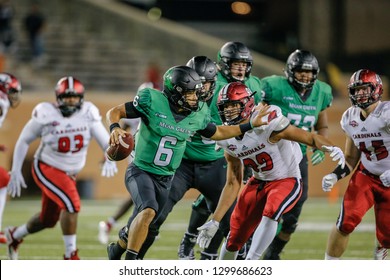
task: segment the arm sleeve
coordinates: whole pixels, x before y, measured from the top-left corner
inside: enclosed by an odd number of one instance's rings
[[[216,125],[212,123],[208,123],[205,129],[196,131],[201,135],[206,138],[210,138],[215,134],[217,129]]]
[[[148,124],[148,120],[146,116],[138,110],[136,108],[133,103],[134,102],[127,102],[125,103],[126,117],[130,119],[135,118],[141,118],[144,122],[147,126]]]
[[[96,140],[99,145],[102,149],[104,151],[108,148],[109,142],[109,135],[106,129],[102,123],[102,122],[98,121],[100,122],[95,122],[91,128],[91,131],[92,135]]]
[[[29,148],[30,143],[39,137],[41,133],[43,126],[32,118],[25,126],[22,131],[16,143],[14,150],[12,167],[11,171],[21,172],[23,163]]]

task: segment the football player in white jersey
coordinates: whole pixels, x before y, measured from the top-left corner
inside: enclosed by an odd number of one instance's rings
[[[390,247],[390,116],[390,101],[380,101],[383,91],[381,77],[371,70],[363,69],[357,71],[352,75],[348,86],[349,96],[352,106],[345,111],[340,122],[342,128],[346,135],[345,153],[346,159],[346,164],[344,168],[338,167],[330,174],[323,177],[322,184],[323,191],[329,192],[338,180],[346,176],[357,167],[350,180],[342,201],[341,210],[336,224],[330,234],[324,259],[340,259],[347,247],[349,236],[359,224],[365,214],[370,208],[375,207],[376,233],[378,244],[375,254],[375,259],[386,259],[387,251]]]
[[[269,115],[262,118],[268,121],[268,125],[253,129],[238,137],[216,142],[225,150],[225,156],[228,162],[227,181],[212,219],[199,228],[200,232],[197,241],[201,247],[207,247],[219,226],[219,222],[237,197],[241,186],[243,171],[243,165],[252,167],[253,175],[248,181],[241,192],[231,217],[230,232],[221,249],[220,259],[235,259],[239,250],[253,233],[252,245],[245,259],[259,259],[274,237],[278,226],[278,221],[282,214],[288,211],[295,205],[302,193],[302,181],[299,167],[299,163],[302,157],[298,142],[329,152],[334,161],[338,160],[340,165],[344,165],[345,161],[341,148],[335,147],[326,137],[305,131],[290,124],[289,120],[284,117],[279,106],[271,105]],[[253,94],[243,83],[230,83],[222,88],[219,94],[218,107],[222,121],[228,125],[249,122],[257,114],[252,111],[254,105]]]
[[[21,98],[22,89],[21,84],[17,78],[13,75],[8,73],[0,73],[0,126],[1,128],[6,116],[9,108],[16,108],[20,104]],[[7,198],[7,190],[6,188],[9,181],[9,176],[8,171],[1,167],[0,168],[0,243],[4,245],[7,241],[5,236],[2,230],[2,219],[5,206]],[[6,149],[5,145],[0,144],[0,151],[5,151]]]
[[[101,116],[97,107],[89,101],[84,101],[84,87],[79,80],[71,76],[60,78],[55,89],[56,103],[41,102],[33,109],[32,117],[24,127],[17,141],[14,151],[10,182],[8,186],[8,192],[13,197],[21,195],[21,188],[27,188],[22,173],[22,165],[26,156],[30,143],[41,137],[41,143],[35,153],[32,169],[32,174],[35,182],[42,191],[41,211],[31,217],[27,223],[17,227],[8,227],[5,233],[7,238],[9,259],[18,259],[18,248],[24,237],[30,234],[36,233],[44,229],[54,227],[59,220],[60,222],[65,248],[64,260],[79,260],[76,244],[77,217],[80,210],[80,198],[76,186],[76,179],[77,175],[85,165],[88,146],[92,138],[96,139],[103,152],[108,147],[109,135],[101,120]],[[109,177],[113,176],[117,171],[116,163],[106,159],[102,167],[102,176]]]

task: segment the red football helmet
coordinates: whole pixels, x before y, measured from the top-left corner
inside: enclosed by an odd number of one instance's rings
[[[351,76],[350,81],[348,86],[349,96],[353,106],[359,107],[363,109],[380,100],[381,96],[383,92],[383,88],[382,81],[379,75],[374,72],[370,70],[364,69],[360,69]],[[361,95],[360,93],[360,89],[364,91]]]
[[[0,73],[0,91],[6,94],[7,94],[11,107],[16,107],[20,104],[21,100],[22,88],[21,84],[17,78],[13,75],[8,73]]]
[[[254,100],[252,91],[244,84],[239,82],[233,82],[226,85],[220,90],[217,104],[220,117],[224,124],[231,125],[239,124],[242,120],[247,119],[251,116],[254,105]],[[233,106],[238,103],[240,106],[225,108],[228,106]]]
[[[62,113],[66,117],[71,115],[75,112],[80,109],[83,103],[84,99],[84,92],[85,90],[83,84],[77,79],[71,76],[67,76],[60,79],[57,83],[55,90],[56,97],[58,104],[58,106]],[[73,97],[75,96],[80,98],[79,102],[75,104],[69,104],[63,101],[63,97]]]

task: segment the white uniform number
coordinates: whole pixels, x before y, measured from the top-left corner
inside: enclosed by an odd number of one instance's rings
[[[169,148],[166,147],[167,143],[171,145],[176,145],[177,143],[177,139],[173,137],[167,136],[163,137],[162,137],[160,141],[158,150],[153,161],[155,165],[160,166],[168,166],[172,158],[173,154],[173,150]]]
[[[288,112],[287,117],[290,121],[290,123],[297,127],[301,127],[303,129],[307,131],[311,131],[313,126],[315,125],[315,116],[307,115],[303,118],[302,126],[301,124],[300,126],[302,119],[302,115],[290,113],[289,114]]]

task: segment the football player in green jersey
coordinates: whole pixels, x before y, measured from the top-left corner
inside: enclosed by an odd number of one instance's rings
[[[158,218],[167,199],[174,175],[181,162],[186,147],[186,143],[196,132],[206,138],[214,140],[226,139],[240,135],[253,128],[265,124],[261,118],[268,114],[268,107],[260,108],[258,117],[252,122],[231,126],[217,126],[210,122],[210,113],[208,107],[199,100],[203,88],[200,77],[195,70],[187,66],[175,66],[167,70],[163,77],[164,85],[162,92],[149,88],[139,91],[133,101],[127,102],[111,108],[107,113],[107,121],[110,127],[110,145],[119,144],[119,138],[130,133],[120,128],[119,121],[123,118],[141,118],[141,124],[136,139],[135,156],[134,160],[127,168],[125,178],[126,187],[133,199],[135,207],[134,218],[129,227],[126,255],[125,259],[136,259],[143,243],[147,236],[150,224]],[[115,259],[117,252],[123,250],[119,243],[108,246],[109,259]]]
[[[331,106],[333,98],[331,86],[317,79],[320,70],[318,62],[316,58],[311,52],[304,50],[296,50],[289,55],[284,72],[286,76],[279,76],[273,75],[262,79],[263,101],[265,103],[279,106],[282,110],[283,115],[289,119],[291,124],[308,131],[314,130],[320,135],[328,137],[328,121],[326,109]],[[264,259],[271,260],[280,259],[280,253],[289,241],[297,226],[297,223],[304,203],[308,195],[308,160],[306,155],[307,145],[300,144],[303,155],[303,159],[300,163],[300,168],[303,181],[303,192],[301,198],[292,210],[282,216],[281,230],[264,254]],[[314,166],[320,163],[324,160],[324,153],[320,150],[315,149],[311,158],[311,162]]]
[[[168,198],[164,208],[155,222],[150,225],[147,237],[138,255],[138,259],[143,259],[147,251],[153,243],[159,232],[160,227],[165,221],[175,205],[180,201],[187,191],[191,188],[195,188],[201,192],[207,200],[205,204],[205,210],[207,214],[205,218],[192,220],[195,225],[189,227],[182,240],[179,247],[178,254],[179,259],[190,260],[195,258],[193,247],[195,246],[198,231],[197,228],[206,222],[209,216],[209,208],[213,211],[216,207],[222,190],[225,184],[226,178],[226,161],[222,150],[215,150],[215,141],[203,138],[199,133],[195,133],[188,142],[180,165],[176,171]],[[205,56],[195,56],[188,61],[186,65],[196,70],[201,78],[203,89],[199,99],[205,103],[204,105],[210,107],[214,93],[217,72],[217,68],[214,62]],[[215,259],[218,255],[218,249],[223,239],[223,231],[221,229],[215,239],[215,246],[201,252],[201,259]],[[230,213],[224,217],[221,223],[221,227],[227,235],[229,228]],[[217,124],[221,124],[219,115],[214,115],[211,115],[211,122]],[[133,215],[129,220],[128,226],[134,217]],[[127,231],[128,227],[121,230]],[[121,233],[120,236],[127,236]]]

